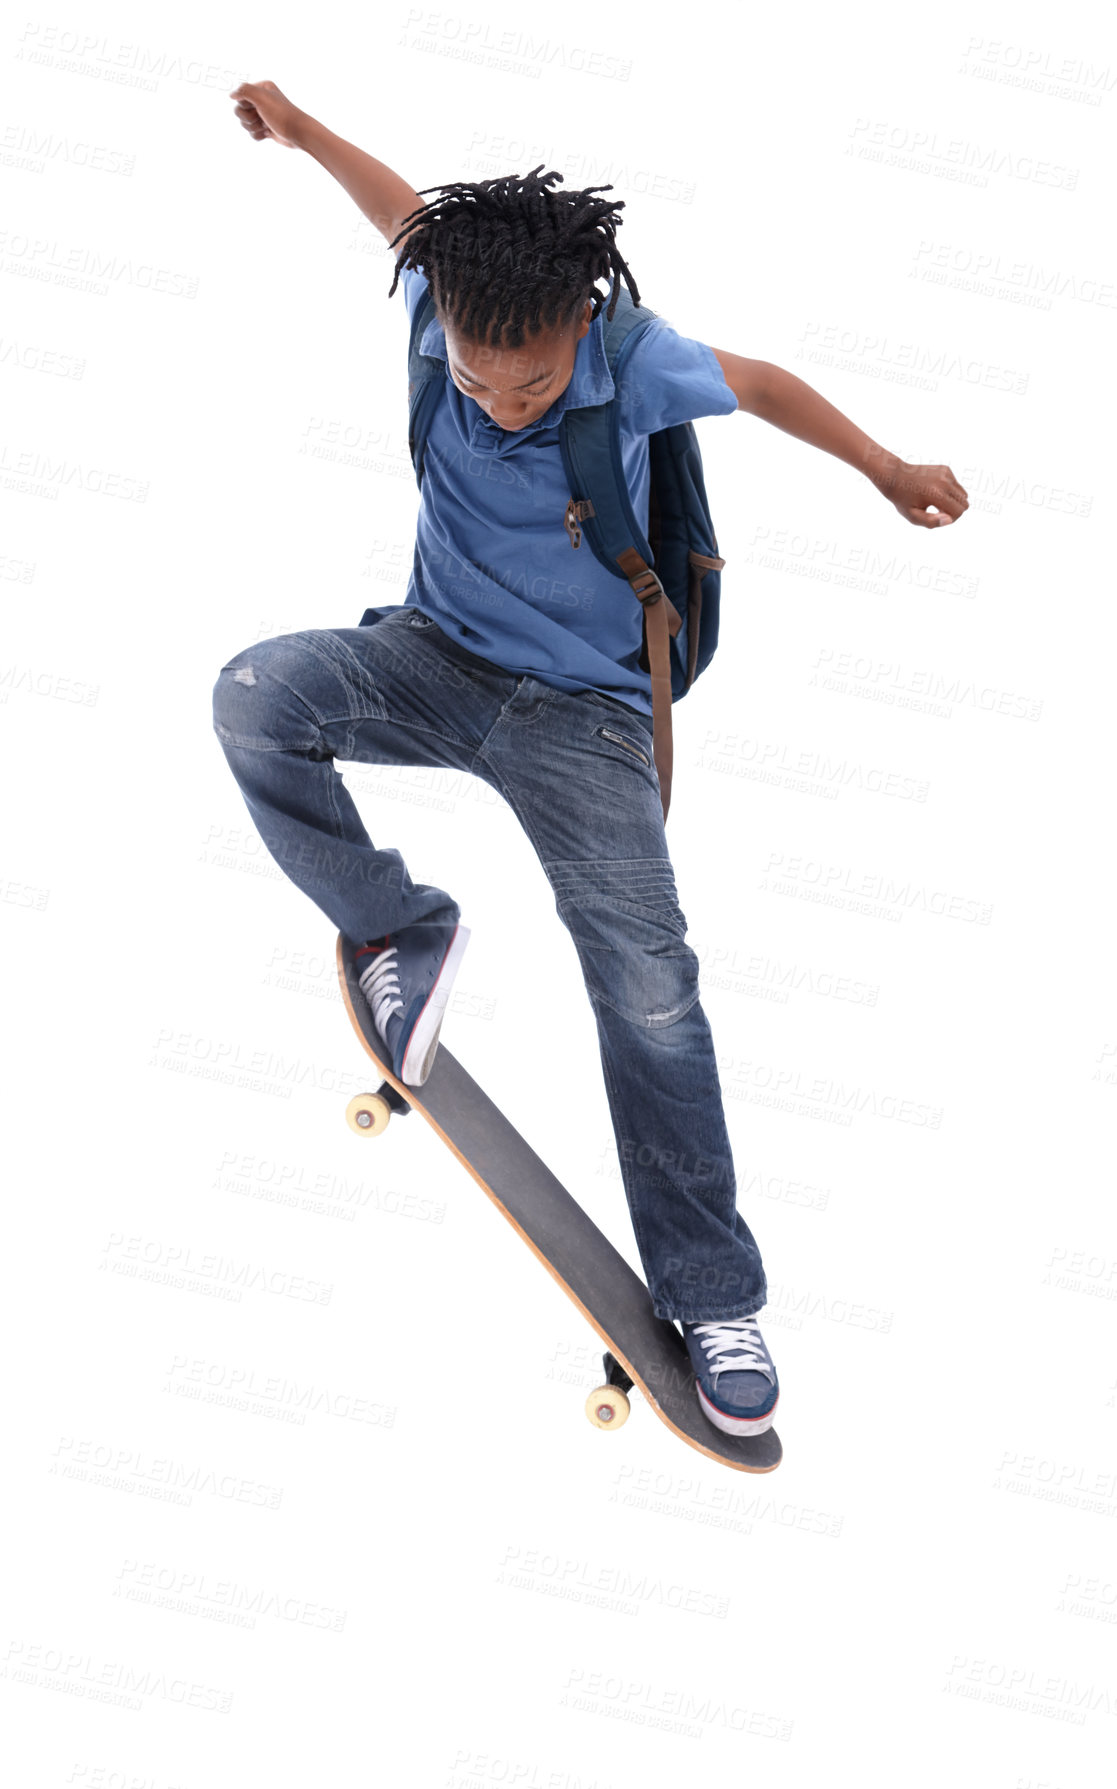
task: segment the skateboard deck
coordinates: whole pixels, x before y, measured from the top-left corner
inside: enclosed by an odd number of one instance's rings
[[[628,1415],[627,1392],[635,1382],[656,1415],[686,1444],[724,1465],[747,1472],[768,1472],[779,1466],[783,1449],[774,1428],[747,1438],[725,1434],[708,1421],[698,1403],[694,1374],[682,1334],[673,1324],[657,1317],[646,1284],[440,1040],[430,1075],[420,1088],[397,1080],[358,981],[352,946],[339,934],[336,957],[341,989],[353,1028],[382,1078],[379,1090],[352,1099],[347,1114],[352,1129],[366,1136],[380,1134],[393,1112],[418,1111],[519,1234],[604,1341],[606,1383],[590,1392],[585,1413],[598,1428],[619,1428]]]

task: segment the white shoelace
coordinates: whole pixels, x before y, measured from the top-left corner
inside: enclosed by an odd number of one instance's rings
[[[385,1026],[392,1013],[403,1009],[396,957],[396,947],[389,947],[378,953],[373,962],[359,977],[359,985],[372,1007],[374,1023],[383,1038]]]
[[[694,1325],[693,1329],[710,1361],[710,1368],[715,1373],[726,1371],[758,1371],[775,1384],[773,1373],[767,1362],[754,1317],[735,1320],[713,1321]]]

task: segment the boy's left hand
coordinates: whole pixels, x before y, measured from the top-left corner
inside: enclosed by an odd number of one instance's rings
[[[868,475],[874,484],[893,504],[904,519],[915,524],[932,528],[953,522],[968,508],[968,495],[949,467],[944,465],[912,465],[893,455],[885,455],[878,465],[868,469]],[[928,513],[932,505],[935,513]]]

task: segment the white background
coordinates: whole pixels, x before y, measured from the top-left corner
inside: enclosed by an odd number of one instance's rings
[[[21,1789],[223,1789],[315,1783],[668,1789],[692,1781],[1093,1787],[1113,1749],[1117,1234],[1111,1189],[1117,1055],[1112,938],[1112,571],[1103,519],[1113,480],[1111,165],[1117,57],[1093,7],[695,11],[474,7],[463,12],[202,5],[18,13],[5,29],[2,290],[4,893],[7,1139],[4,1719]],[[228,89],[261,78],[421,187],[554,165],[572,187],[610,181],[627,204],[620,244],[646,301],[688,336],[798,372],[890,451],[954,469],[970,511],[937,533],[908,525],[857,471],[744,414],[698,424],[725,573],[719,658],[675,713],[676,773],[668,834],[722,1070],[742,1207],[764,1250],[785,1462],[766,1478],[732,1473],[682,1446],[640,1402],[618,1434],[593,1431],[581,1408],[600,1371],[593,1332],[420,1120],[359,1141],[343,1107],[368,1078],[335,989],[332,928],[263,851],[210,728],[210,692],[222,663],[258,637],[357,621],[366,605],[404,600],[417,501],[406,445],[405,311],[385,242],[316,162],[241,131]],[[473,936],[443,1037],[634,1262],[588,1001],[542,871],[509,812],[479,781],[357,767],[346,773],[373,836],[458,899]]]

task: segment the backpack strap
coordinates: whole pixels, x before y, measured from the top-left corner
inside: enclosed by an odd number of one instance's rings
[[[644,608],[645,625],[653,710],[653,755],[658,773],[664,823],[669,811],[673,769],[673,742],[671,715],[673,697],[670,660],[670,641],[681,625],[681,618],[665,592],[654,570],[631,545],[616,557],[621,569]]]
[[[563,520],[574,548],[579,546],[583,531],[594,555],[611,572],[626,579],[643,608],[653,711],[653,754],[658,772],[664,821],[669,809],[673,764],[671,721],[672,687],[670,641],[682,626],[682,618],[668,596],[654,568],[654,554],[632,507],[621,455],[619,406],[615,398],[604,404],[567,409],[560,422],[559,438],[570,491],[595,494],[570,498]],[[604,347],[615,386],[633,349],[646,330],[661,325],[659,314],[642,304],[638,310],[624,286],[619,287],[613,319],[603,319]]]

